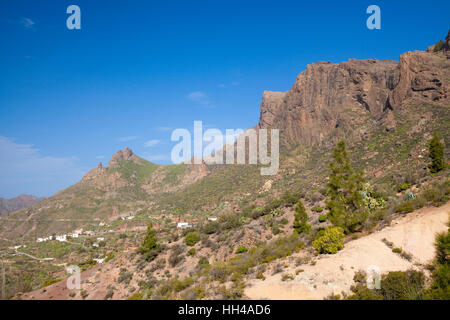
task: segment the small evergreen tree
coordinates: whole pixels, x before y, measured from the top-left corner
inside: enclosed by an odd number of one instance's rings
[[[363,198],[364,179],[362,172],[355,172],[351,165],[349,157],[347,153],[345,141],[341,140],[337,145],[333,153],[333,160],[330,164],[330,168],[331,172],[329,176],[329,181],[327,185],[327,195],[331,198],[327,203],[328,215],[329,219],[334,225],[342,227],[347,233],[353,231],[367,219],[368,214],[368,210]]]
[[[145,259],[149,261],[153,260],[156,256],[158,252],[159,246],[157,239],[156,232],[153,228],[153,224],[149,222],[144,240],[138,250],[139,254],[145,255]]]
[[[444,168],[444,146],[440,141],[436,134],[434,134],[429,144],[429,156],[432,162],[429,166],[431,174],[432,173],[436,173],[440,171]]]
[[[295,206],[294,210],[295,210],[293,227],[296,233],[299,234],[305,233],[309,233],[311,229],[311,227],[307,222],[308,216],[306,212],[306,210],[301,200],[298,200],[297,204]]]

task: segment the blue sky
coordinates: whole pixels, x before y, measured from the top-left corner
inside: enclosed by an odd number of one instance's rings
[[[264,90],[285,91],[291,87],[296,77],[308,64],[318,61],[340,62],[353,58],[398,59],[400,54],[409,50],[422,50],[446,36],[449,26],[450,1],[319,1],[304,3],[300,1],[188,1],[161,1],[1,0],[0,8],[0,197],[11,197],[25,192],[45,197],[78,181],[85,172],[102,160],[105,165],[113,153],[127,145],[137,154],[157,163],[170,164],[170,151],[175,143],[169,140],[173,128],[192,128],[194,120],[202,120],[204,125],[221,129],[251,127],[258,123],[261,95]],[[66,25],[66,7],[76,3],[81,9],[81,30],[67,30]],[[372,3],[381,7],[381,30],[367,30],[366,25],[366,9]]]

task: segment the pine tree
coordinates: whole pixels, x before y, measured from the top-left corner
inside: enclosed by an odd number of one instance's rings
[[[299,234],[305,233],[309,233],[311,229],[311,227],[307,222],[308,216],[306,212],[306,210],[301,200],[299,200],[295,206],[294,210],[295,210],[293,227],[296,233]]]
[[[153,260],[156,256],[158,252],[159,246],[157,239],[156,232],[153,228],[153,224],[149,223],[146,233],[145,237],[139,249],[139,253],[144,255],[146,256],[146,260]]]
[[[444,168],[444,146],[440,141],[436,134],[434,134],[429,144],[429,158],[430,156],[432,162],[429,166],[431,174],[432,173],[436,173],[440,171]]]
[[[362,195],[364,180],[362,171],[355,172],[351,165],[349,157],[347,153],[345,141],[341,140],[337,145],[333,153],[333,160],[330,164],[330,168],[331,172],[329,176],[329,182],[327,185],[327,194],[330,198],[327,205],[329,219],[334,225],[342,227],[347,233],[354,231],[367,219],[368,214],[368,210],[365,205]]]

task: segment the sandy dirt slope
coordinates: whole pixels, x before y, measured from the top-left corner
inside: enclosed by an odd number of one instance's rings
[[[322,299],[333,293],[337,294],[343,292],[349,293],[350,286],[354,284],[353,279],[354,273],[359,270],[366,270],[371,266],[377,266],[382,273],[393,271],[402,271],[411,268],[416,269],[421,268],[433,259],[435,253],[434,244],[436,234],[447,230],[447,226],[450,210],[450,201],[446,205],[436,208],[424,208],[394,220],[390,226],[368,236],[348,242],[343,250],[334,255],[322,255],[317,258],[315,265],[290,266],[283,271],[296,277],[290,281],[281,281],[282,273],[266,276],[266,281],[255,279],[248,282],[245,294],[249,299]],[[393,243],[394,247],[398,247],[411,254],[414,258],[410,262],[394,252],[381,240],[385,238]],[[304,269],[299,274],[295,275],[296,269]]]

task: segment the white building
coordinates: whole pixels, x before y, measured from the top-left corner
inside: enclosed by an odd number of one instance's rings
[[[186,222],[178,222],[177,224],[177,228],[185,229],[186,228],[191,228],[192,226],[192,225]]]
[[[98,236],[97,241],[102,242],[100,241],[104,241],[104,237],[99,237]]]
[[[99,247],[99,244],[97,243],[93,243],[93,245],[91,246],[95,247]]]
[[[66,241],[67,239],[67,235],[58,235],[60,236],[56,236],[56,240],[62,242]]]
[[[100,264],[102,264],[103,263],[105,259],[103,258],[101,259],[92,259],[95,261]]]
[[[78,233],[74,233],[70,235],[72,238],[78,238],[79,236],[79,234]]]
[[[209,217],[208,220],[211,221],[217,221],[217,217]]]

